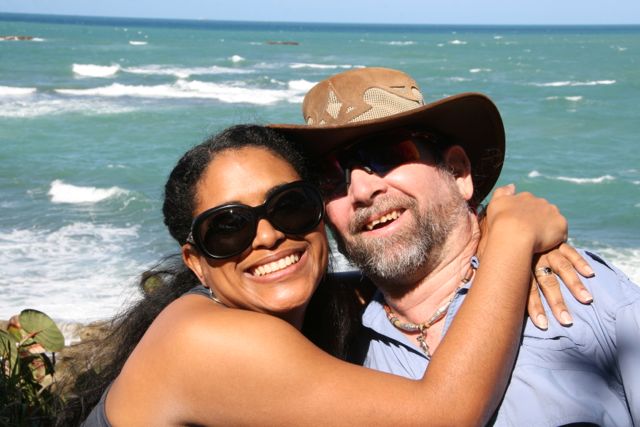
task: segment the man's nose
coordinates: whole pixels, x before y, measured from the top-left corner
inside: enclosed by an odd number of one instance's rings
[[[387,185],[383,178],[376,174],[369,167],[357,167],[349,171],[348,195],[349,197],[355,205],[370,205],[375,197],[376,195],[384,193],[387,189]]]

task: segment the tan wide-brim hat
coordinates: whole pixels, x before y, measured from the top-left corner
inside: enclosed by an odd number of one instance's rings
[[[305,96],[302,109],[306,125],[286,124],[269,124],[293,141],[302,143],[311,156],[321,156],[363,137],[397,128],[409,127],[431,130],[445,137],[450,143],[462,146],[470,159],[475,190],[473,200],[479,203],[487,196],[497,181],[503,164],[505,151],[505,135],[502,120],[494,103],[487,97],[479,93],[462,93],[426,104],[415,80],[401,71],[383,68],[361,68],[347,71],[333,76],[315,85]]]

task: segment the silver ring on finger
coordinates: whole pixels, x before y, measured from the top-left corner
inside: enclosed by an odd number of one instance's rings
[[[535,268],[534,273],[537,277],[538,275],[543,276],[553,275],[553,270],[548,266],[543,267]]]

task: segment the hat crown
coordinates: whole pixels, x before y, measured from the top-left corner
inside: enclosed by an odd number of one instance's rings
[[[363,68],[340,73],[322,81],[312,88],[305,97],[302,108],[305,121],[307,125],[318,126],[336,126],[378,119],[391,116],[417,108],[424,105],[424,99],[415,80],[401,71],[383,68]]]
[[[302,109],[306,125],[276,124],[269,125],[281,132],[287,137],[304,145],[310,155],[321,156],[369,135],[401,128],[420,128],[439,134],[449,143],[459,145],[464,149],[470,161],[474,186],[473,202],[480,202],[490,191],[499,176],[505,153],[505,137],[503,123],[495,104],[486,96],[478,93],[461,93],[426,104],[415,80],[401,71],[383,68],[363,68],[343,72],[322,81],[312,88],[305,97]]]

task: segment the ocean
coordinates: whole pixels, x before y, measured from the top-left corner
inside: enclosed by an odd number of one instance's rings
[[[358,25],[151,20],[0,14],[0,320],[27,308],[42,310],[59,322],[86,322],[110,317],[140,296],[135,279],[165,256],[179,252],[166,230],[161,217],[162,188],[169,172],[184,150],[227,126],[239,123],[303,123],[300,112],[303,95],[313,84],[335,72],[365,66],[384,66],[402,69],[416,78],[429,102],[467,90],[485,93],[495,101],[503,115],[507,136],[507,156],[500,183],[515,183],[519,190],[534,192],[556,203],[570,222],[570,243],[595,250],[640,283],[640,106],[640,27],[533,27]]]

